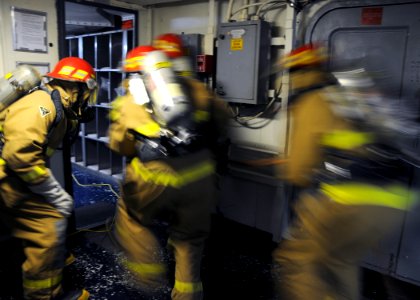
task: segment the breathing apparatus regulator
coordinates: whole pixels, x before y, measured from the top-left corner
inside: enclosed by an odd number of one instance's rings
[[[8,106],[25,95],[35,90],[40,86],[42,78],[38,71],[34,68],[28,65],[19,65],[16,69],[8,73],[0,79],[0,111],[4,110]]]

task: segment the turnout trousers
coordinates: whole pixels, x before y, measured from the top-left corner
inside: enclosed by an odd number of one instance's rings
[[[404,211],[396,208],[376,205],[345,205],[337,203],[322,194],[316,194],[304,193],[296,207],[297,218],[290,231],[291,238],[282,241],[273,253],[274,266],[273,273],[279,294],[286,300],[339,300],[344,299],[359,300],[359,265],[362,260],[381,238],[393,232],[403,221]]]
[[[172,299],[181,300],[198,300],[203,298],[203,289],[200,275],[202,255],[204,244],[210,230],[211,213],[214,208],[214,178],[212,172],[198,172],[194,165],[186,163],[183,169],[178,172],[167,171],[173,176],[185,175],[188,179],[177,181],[169,180],[165,182],[177,182],[181,184],[174,186],[170,184],[164,185],[139,177],[131,164],[126,169],[126,179],[122,187],[122,197],[118,200],[115,231],[116,238],[126,256],[125,265],[135,276],[141,288],[145,290],[162,287],[167,279],[166,275],[165,250],[164,243],[154,229],[157,220],[164,217],[166,223],[164,227],[168,229],[167,249],[172,249],[175,261],[175,279],[172,291]],[[189,170],[193,170],[191,174],[201,174],[197,177],[188,175]],[[168,174],[160,169],[156,174]]]
[[[13,237],[22,240],[24,253],[26,258],[22,266],[23,286],[23,290],[25,299],[50,299],[61,293],[61,288],[62,270],[64,266],[65,256],[65,240],[67,221],[53,206],[45,201],[41,196],[31,193],[22,183],[20,179],[12,176],[9,176],[0,180],[0,216],[4,224]]]

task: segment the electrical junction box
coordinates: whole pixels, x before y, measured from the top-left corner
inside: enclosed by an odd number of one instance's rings
[[[268,96],[268,92],[270,65],[270,54],[271,36],[269,23],[261,20],[251,21],[224,23],[219,26],[216,71],[216,91],[219,96],[228,102],[250,104],[262,104],[267,102]]]

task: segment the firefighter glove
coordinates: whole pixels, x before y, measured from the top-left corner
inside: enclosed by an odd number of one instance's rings
[[[51,173],[51,176],[39,184],[33,185],[29,187],[32,192],[40,195],[44,197],[48,203],[52,204],[63,216],[68,217],[70,216],[73,208],[73,198],[63,189],[59,183]]]

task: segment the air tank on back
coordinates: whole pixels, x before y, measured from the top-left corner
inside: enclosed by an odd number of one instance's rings
[[[170,126],[182,119],[191,112],[191,103],[173,69],[173,66],[169,58],[161,51],[153,51],[147,55],[144,62],[145,68],[144,72],[145,76],[145,81],[147,89],[150,95],[155,117],[160,124]]]
[[[35,68],[28,65],[20,65],[14,70],[8,73],[1,78],[0,79],[0,111],[4,110],[7,107],[15,101],[33,90],[39,86],[42,78],[38,71]]]

